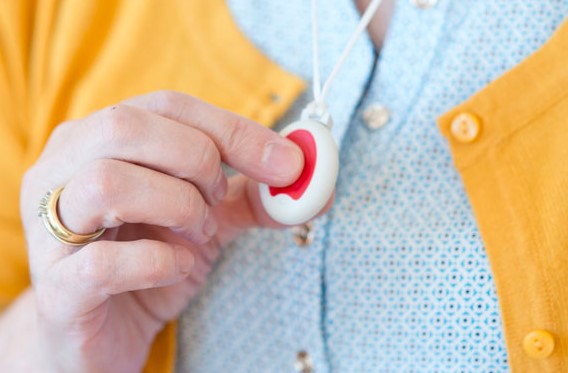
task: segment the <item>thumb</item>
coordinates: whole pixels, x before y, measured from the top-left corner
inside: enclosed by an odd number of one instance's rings
[[[218,236],[219,243],[222,246],[233,240],[240,234],[249,229],[258,227],[265,228],[283,228],[287,226],[272,219],[265,210],[261,201],[258,182],[241,175],[237,175],[229,179],[229,190],[225,199],[214,211],[219,223]],[[319,216],[328,211],[332,206],[335,195],[334,193],[323,209],[318,215]]]

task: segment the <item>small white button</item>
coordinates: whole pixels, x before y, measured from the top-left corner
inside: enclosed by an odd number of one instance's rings
[[[417,7],[421,9],[428,9],[434,6],[438,3],[438,0],[411,0],[412,3]]]
[[[296,362],[295,366],[297,371],[301,373],[312,373],[314,372],[313,368],[313,364],[311,358],[307,352],[305,351],[299,351],[296,358]]]
[[[363,115],[363,119],[368,128],[375,130],[384,126],[390,119],[390,115],[389,111],[387,107],[379,103],[375,103],[370,105],[364,110]]]
[[[311,244],[314,238],[313,223],[308,221],[307,223],[297,226],[292,227],[292,231],[294,235],[294,239],[297,245],[301,247],[305,247]]]

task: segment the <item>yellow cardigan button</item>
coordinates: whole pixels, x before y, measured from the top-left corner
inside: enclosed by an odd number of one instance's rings
[[[450,127],[450,131],[454,139],[460,142],[465,143],[471,143],[477,139],[481,131],[481,122],[478,117],[473,114],[465,112],[457,115],[452,121]]]
[[[544,359],[551,355],[554,349],[555,345],[554,339],[553,335],[549,332],[544,330],[536,330],[531,332],[526,335],[523,341],[523,347],[527,355],[535,359]]]

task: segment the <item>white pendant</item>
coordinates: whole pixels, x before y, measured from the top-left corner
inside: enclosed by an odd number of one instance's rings
[[[338,149],[329,129],[320,122],[309,119],[303,119],[291,124],[282,130],[280,134],[294,142],[301,148],[304,154],[304,168],[299,178],[292,184],[286,187],[274,187],[264,184],[260,184],[260,194],[262,203],[267,213],[276,221],[286,225],[296,225],[304,223],[316,216],[325,206],[333,194],[338,174]]]

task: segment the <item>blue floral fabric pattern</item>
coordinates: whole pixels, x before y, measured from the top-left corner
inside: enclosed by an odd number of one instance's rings
[[[384,47],[377,59],[369,39],[359,42],[330,92],[328,101],[334,120],[333,134],[342,149],[335,205],[329,213],[314,222],[314,240],[308,247],[298,247],[291,231],[254,230],[228,247],[204,290],[181,317],[179,337],[178,370],[190,372],[294,372],[298,351],[308,352],[316,372],[508,372],[507,357],[498,300],[490,268],[471,208],[446,143],[436,126],[436,118],[487,85],[539,48],[551,35],[568,13],[568,1],[555,0],[532,1],[512,0],[440,0],[430,9],[421,9],[408,0],[398,0]],[[228,0],[229,5],[243,32],[274,61],[311,82],[310,3],[304,0],[276,1]],[[320,1],[322,77],[328,75],[360,17],[351,0]],[[387,106],[391,118],[384,127],[372,130],[363,121],[363,111],[374,102]],[[278,126],[295,121],[309,97],[307,91]]]

